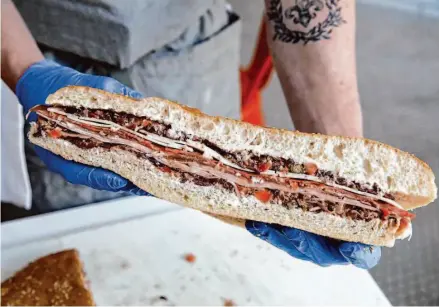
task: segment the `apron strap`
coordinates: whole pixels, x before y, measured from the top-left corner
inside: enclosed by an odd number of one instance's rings
[[[246,68],[240,68],[241,88],[241,116],[242,120],[253,124],[264,125],[264,122],[262,108],[262,98],[261,93],[269,81],[273,71],[273,65],[267,42],[267,30],[264,18],[262,18],[257,43],[250,65]]]

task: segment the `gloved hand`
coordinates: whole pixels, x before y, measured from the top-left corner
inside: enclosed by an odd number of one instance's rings
[[[341,265],[352,264],[359,268],[368,269],[372,268],[379,262],[381,255],[381,251],[380,247],[370,246],[361,243],[343,242],[338,241],[297,229],[278,225],[252,221],[247,221],[246,226],[247,230],[254,235],[266,241],[276,247],[283,250],[293,257],[303,260],[312,262],[316,264],[324,267],[332,265]]]
[[[25,115],[33,106],[40,104],[44,104],[47,97],[59,89],[69,85],[78,85],[92,87],[137,98],[142,98],[141,94],[125,86],[119,82],[111,78],[80,73],[73,69],[62,66],[52,61],[44,60],[30,66],[21,77],[18,82],[16,88],[16,94],[24,110]],[[35,150],[40,159],[45,163],[49,170],[61,174],[69,183],[85,185],[95,189],[118,192],[119,191],[130,192],[137,195],[147,195],[147,193],[140,189],[124,178],[109,171],[99,168],[91,167],[70,161],[64,159],[40,147],[35,146]],[[30,121],[34,121],[37,115],[33,114],[29,118]]]

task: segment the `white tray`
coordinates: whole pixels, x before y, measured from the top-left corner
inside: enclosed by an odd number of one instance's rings
[[[223,305],[226,298],[240,305],[391,305],[367,271],[348,266],[324,268],[298,260],[252,236],[244,230],[223,223],[193,210],[180,208],[153,198],[131,198],[11,222],[2,224],[2,248],[1,271],[3,280],[31,261],[46,254],[68,248],[76,248],[80,251],[96,302],[100,305],[152,305],[161,303],[158,296],[165,296],[172,305]],[[195,264],[188,263],[183,258],[184,253],[193,253],[196,257]]]

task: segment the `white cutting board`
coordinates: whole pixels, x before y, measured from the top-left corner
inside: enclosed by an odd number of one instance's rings
[[[160,304],[191,305],[223,305],[226,298],[240,305],[391,305],[367,272],[350,266],[322,268],[315,265],[294,259],[285,253],[252,236],[244,230],[223,223],[193,210],[187,209],[163,213],[64,235],[59,237],[2,248],[2,280],[31,261],[46,254],[68,248],[77,248],[80,252],[94,297],[98,305],[155,305]],[[196,257],[195,263],[189,263],[182,258],[185,253],[193,253]],[[158,296],[165,296],[168,302],[160,301]]]

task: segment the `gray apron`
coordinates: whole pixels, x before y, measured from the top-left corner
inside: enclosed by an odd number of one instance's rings
[[[225,0],[131,0],[127,1],[111,0],[66,0],[62,1],[48,0],[15,0],[16,5],[39,44],[46,57],[85,73],[108,76],[114,78],[147,96],[159,96],[197,108],[208,114],[240,119],[239,42],[241,28],[239,18],[227,8]],[[33,151],[31,144],[27,140],[25,148],[28,169],[32,190],[33,204],[41,213],[125,196],[126,194],[101,191],[68,183],[60,175],[48,171]]]

